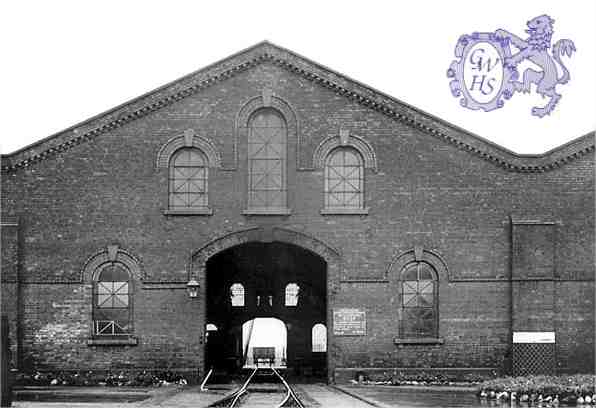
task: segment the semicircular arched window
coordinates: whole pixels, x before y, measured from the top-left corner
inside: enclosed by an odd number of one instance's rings
[[[438,287],[437,274],[433,266],[426,262],[420,261],[410,263],[403,268],[401,275],[401,307],[402,311],[400,321],[400,337],[405,338],[438,338]]]
[[[312,328],[312,352],[327,352],[327,331],[326,326],[320,323],[316,323]]]
[[[325,163],[325,183],[324,198],[325,210],[359,210],[364,209],[364,167],[362,157],[358,151],[351,147],[338,147],[330,152]]]
[[[248,211],[259,211],[266,212],[287,211],[287,127],[285,119],[275,109],[265,108],[257,111],[249,118],[248,126]]]
[[[208,169],[206,157],[200,149],[190,147],[177,150],[171,157],[169,167],[169,210],[182,211],[204,210],[208,208]]]
[[[131,294],[130,275],[128,270],[123,264],[116,262],[109,262],[99,267],[96,272],[93,284],[93,311],[94,335],[99,336],[122,336],[131,334]]]

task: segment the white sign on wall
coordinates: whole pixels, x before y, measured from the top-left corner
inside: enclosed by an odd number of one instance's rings
[[[549,332],[513,332],[513,343],[555,343],[555,332],[551,331]]]
[[[366,315],[365,310],[348,308],[340,308],[338,309],[334,309],[333,314],[333,321],[334,335],[341,336],[366,336]]]

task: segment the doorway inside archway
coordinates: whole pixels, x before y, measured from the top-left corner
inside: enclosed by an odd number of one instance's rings
[[[281,320],[274,318],[255,318],[244,323],[242,327],[242,334],[243,350],[246,356],[245,361],[244,368],[252,368],[260,366],[271,366],[277,368],[285,368],[287,364],[287,329],[285,325]]]
[[[205,357],[207,367],[234,373],[248,367],[270,363],[277,367],[285,367],[287,372],[301,376],[325,377],[327,368],[326,347],[321,345],[321,341],[326,342],[326,336],[321,334],[321,326],[326,328],[327,304],[327,265],[324,259],[312,252],[296,245],[279,242],[250,242],[229,248],[214,255],[207,261],[206,310],[206,322],[218,330],[207,330]],[[318,324],[318,335],[314,337],[317,343],[313,349],[313,327]]]

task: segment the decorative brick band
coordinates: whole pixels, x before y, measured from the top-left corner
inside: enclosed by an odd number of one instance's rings
[[[115,129],[212,86],[260,64],[271,63],[328,89],[357,103],[447,142],[462,150],[470,152],[509,171],[525,173],[535,173],[553,170],[594,151],[594,132],[542,155],[517,155],[431,115],[416,109],[404,103],[287,50],[267,42],[263,42],[121,106],[66,130],[10,155],[2,156],[4,163],[0,169],[5,173],[26,167]]]

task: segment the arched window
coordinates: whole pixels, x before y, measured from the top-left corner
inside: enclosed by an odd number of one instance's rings
[[[209,323],[206,326],[205,336],[208,337],[211,332],[217,332],[218,330],[217,326],[215,324]]]
[[[266,108],[256,111],[249,120],[248,139],[248,210],[278,210],[287,208],[286,179],[287,133],[286,121],[275,109]]]
[[[239,307],[241,307],[245,305],[245,299],[244,286],[239,283],[235,283],[231,285],[230,290],[231,302],[232,306]]]
[[[327,333],[326,326],[320,323],[318,323],[313,326],[312,331],[312,352],[327,352]]]
[[[98,336],[121,336],[130,334],[131,330],[131,323],[130,302],[131,294],[130,275],[125,265],[117,262],[109,262],[100,266],[96,271],[93,286],[93,312],[94,334]]]
[[[401,274],[401,306],[402,310],[400,326],[400,337],[405,338],[438,338],[438,310],[437,275],[435,270],[429,263],[416,261],[406,265]]]
[[[299,287],[296,283],[291,283],[286,286],[285,291],[285,306],[297,306],[298,302],[298,297],[300,288]]]
[[[208,168],[205,156],[198,148],[181,148],[172,155],[169,166],[169,210],[205,210],[208,206]]]
[[[360,209],[364,209],[364,169],[362,157],[356,149],[349,147],[338,147],[330,152],[326,160],[325,167],[325,185],[324,196],[326,209],[351,210]]]

